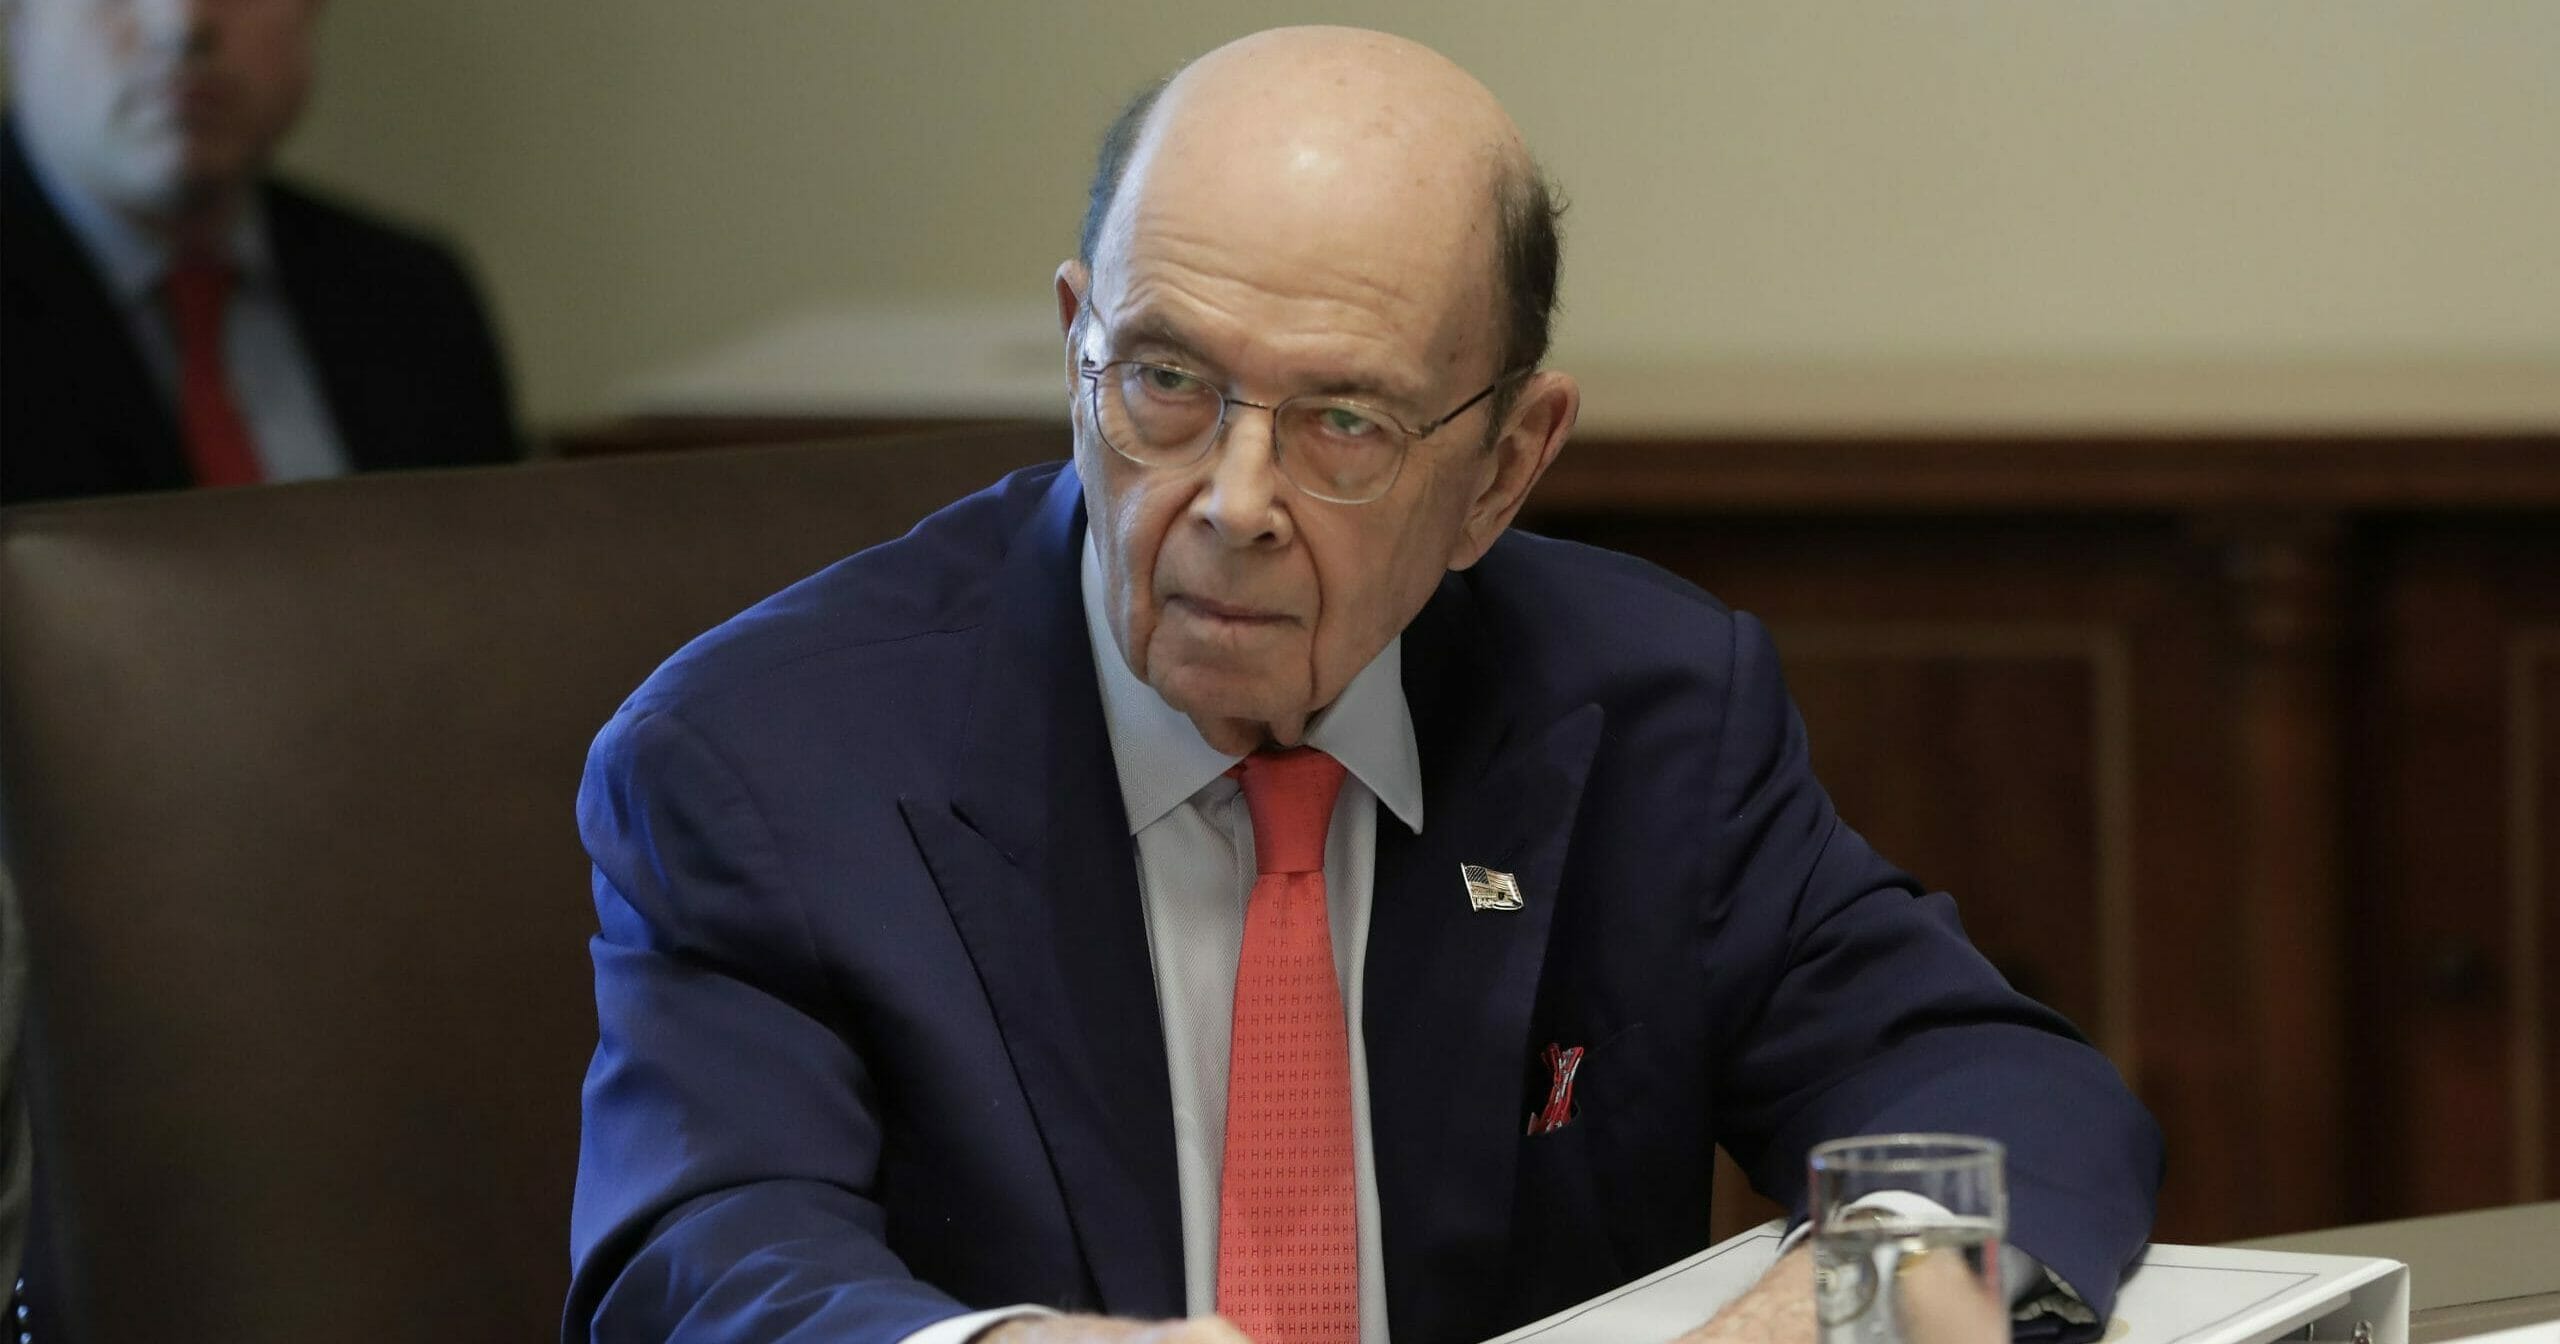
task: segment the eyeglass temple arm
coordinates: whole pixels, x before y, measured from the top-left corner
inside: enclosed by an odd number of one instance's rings
[[[1504,372],[1478,392],[1452,410],[1411,432],[1415,439],[1427,437],[1492,395],[1506,383],[1531,371],[1529,367],[1519,367]]]

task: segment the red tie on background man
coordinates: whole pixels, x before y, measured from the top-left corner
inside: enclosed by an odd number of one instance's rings
[[[1234,768],[1251,812],[1258,872],[1249,899],[1234,1004],[1220,1215],[1217,1309],[1259,1344],[1356,1344],[1359,1334],[1356,1203],[1347,1030],[1331,947],[1323,868],[1327,828],[1345,772],[1338,760],[1310,748],[1251,755]]]
[[[232,269],[219,261],[192,259],[177,264],[165,281],[165,292],[177,340],[180,368],[180,424],[184,448],[197,484],[209,486],[256,484],[264,478],[251,435],[231,392],[223,339],[224,317],[233,281]]]

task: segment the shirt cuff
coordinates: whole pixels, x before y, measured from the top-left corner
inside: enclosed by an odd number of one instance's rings
[[[2074,1325],[2096,1325],[2098,1320],[2093,1310],[2071,1285],[2034,1257],[2013,1247],[2006,1247],[2003,1268],[2012,1291],[2013,1321],[2027,1321],[2042,1316],[2051,1316]]]
[[[2093,1324],[2096,1316],[2077,1292],[2030,1253],[2004,1241],[2001,1261],[2005,1292],[2016,1319],[2023,1320],[2050,1314],[2077,1324]],[[1907,1191],[1878,1191],[1859,1198],[1846,1207],[1853,1210],[1875,1210],[1915,1221],[1952,1217],[1947,1208],[1926,1197]],[[1795,1248],[1812,1229],[1809,1220],[1789,1230],[1779,1245],[1780,1256]]]
[[[1887,1190],[1868,1193],[1845,1206],[1847,1210],[1873,1210],[1917,1221],[1940,1220],[1954,1217],[1949,1210],[1935,1201],[1915,1193],[1897,1190]],[[1780,1243],[1779,1252],[1781,1256],[1795,1248],[1810,1232],[1812,1224],[1809,1219],[1790,1229]]]
[[[1018,1305],[974,1312],[945,1319],[903,1337],[897,1344],[967,1344],[995,1326],[1018,1318],[1054,1316],[1059,1313],[1046,1308],[1029,1305]]]

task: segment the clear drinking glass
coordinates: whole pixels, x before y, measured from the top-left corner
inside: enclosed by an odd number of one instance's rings
[[[1824,1344],[1980,1344],[2009,1338],[1999,1254],[2007,1223],[2002,1144],[1985,1138],[1946,1134],[1898,1134],[1846,1138],[1818,1145],[1809,1156],[1817,1312]]]

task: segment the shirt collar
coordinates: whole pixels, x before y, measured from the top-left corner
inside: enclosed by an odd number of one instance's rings
[[[1088,639],[1098,676],[1108,732],[1131,834],[1138,833],[1215,781],[1240,759],[1208,744],[1190,718],[1168,704],[1130,669],[1107,622],[1103,570],[1089,530],[1082,548],[1082,594]],[[1402,684],[1400,635],[1365,666],[1333,703],[1311,720],[1305,742],[1339,760],[1410,830],[1418,834],[1424,821],[1418,746]]]
[[[81,187],[74,177],[52,171],[38,146],[23,136],[21,141],[32,177],[98,268],[101,278],[116,298],[131,307],[154,302],[172,263],[168,246]],[[232,226],[224,250],[244,285],[261,282],[271,275],[273,254],[265,225],[262,192],[252,190]]]

